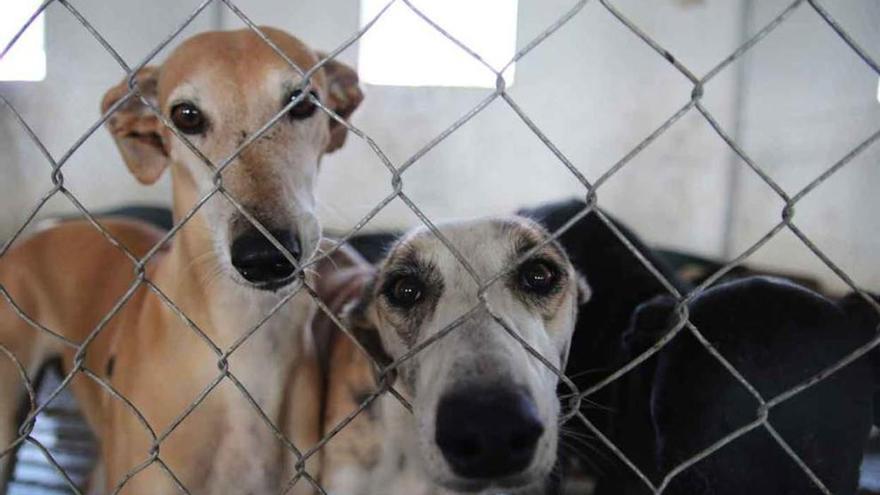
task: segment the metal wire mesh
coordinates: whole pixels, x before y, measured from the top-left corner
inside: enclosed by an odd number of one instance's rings
[[[220,196],[231,204],[296,267],[296,274],[336,251],[393,200],[400,199],[447,248],[479,286],[479,300],[460,317],[437,334],[421,342],[382,370],[382,378],[418,353],[455,330],[469,316],[483,309],[533,356],[553,371],[572,390],[569,419],[581,421],[654,493],[662,493],[675,478],[690,467],[752,430],[763,428],[823,494],[831,492],[779,434],[768,419],[771,410],[866,354],[880,343],[880,333],[853,352],[813,376],[774,397],[763,397],[727,359],[709,342],[688,318],[688,304],[785,228],[795,235],[848,286],[880,314],[880,306],[796,225],[795,205],[880,138],[880,128],[802,189],[792,194],[784,190],[734,139],[702,103],[706,84],[754,47],[796,11],[809,8],[855,52],[872,71],[880,75],[880,67],[817,0],[795,0],[744,43],[700,77],[631,20],[609,0],[598,0],[604,9],[692,83],[691,97],[676,112],[591,183],[508,94],[503,74],[508,67],[524,57],[582,11],[588,0],[581,0],[520,49],[504,66],[496,69],[408,0],[393,0],[314,67],[302,71],[246,15],[232,0],[204,0],[138,64],[129,65],[103,36],[68,0],[46,0],[2,51],[4,57],[35,18],[54,3],[64,8],[94,37],[128,75],[128,93],[108,109],[60,158],[54,157],[9,100],[0,95],[2,101],[46,159],[53,186],[43,194],[8,241],[0,249],[1,259],[52,197],[62,195],[113,245],[130,260],[136,279],[82,343],[76,343],[30,318],[1,284],[0,293],[15,312],[37,332],[46,333],[76,352],[74,365],[44,401],[37,402],[32,379],[16,356],[0,343],[0,352],[16,365],[30,401],[28,413],[13,444],[0,446],[0,457],[11,455],[21,443],[31,444],[56,468],[70,490],[79,495],[82,491],[33,432],[38,418],[75,376],[86,376],[122,405],[139,421],[152,440],[152,448],[144,454],[144,461],[119,480],[113,492],[117,493],[139,472],[154,464],[167,473],[182,493],[191,493],[160,456],[160,445],[190,415],[221,382],[232,383],[296,460],[295,475],[286,483],[287,489],[304,480],[322,494],[326,491],[305,469],[305,462],[381,394],[394,391],[385,382],[340,424],[333,426],[319,442],[307,450],[299,450],[268,417],[250,392],[229,368],[228,359],[297,292],[306,292],[349,338],[352,332],[317,297],[315,289],[305,283],[302,288],[279,301],[258,323],[245,331],[233,345],[223,350],[157,286],[146,275],[145,266],[213,196]],[[587,390],[578,390],[572,382],[511,329],[484,295],[507,271],[481,279],[461,253],[404,191],[404,173],[431,150],[498,98],[507,104],[559,161],[582,185],[587,207],[553,233],[549,241],[562,235],[578,220],[594,212],[676,300],[677,325],[655,345]],[[394,3],[402,3],[438,33],[496,75],[496,89],[405,161],[395,165],[369,135],[352,125],[305,91],[245,140],[225,160],[214,164],[141,93],[134,75],[168,45],[213,2],[222,3],[307,81],[315,72],[362,37]],[[696,111],[740,159],[785,202],[779,222],[761,238],[730,261],[691,292],[683,295],[618,229],[597,206],[600,187],[684,116]],[[328,250],[303,266],[224,187],[222,173],[240,154],[305,97],[371,148],[388,170],[391,191]],[[756,419],[715,442],[665,474],[659,484],[652,481],[607,436],[580,412],[579,404],[653,356],[681,332],[690,332],[702,345],[759,403]],[[139,98],[213,173],[214,185],[149,252],[138,258],[106,229],[65,185],[63,167],[76,150],[126,102]],[[99,374],[85,366],[85,352],[114,316],[141,286],[149,290],[213,351],[219,369],[215,377],[166,429],[157,432],[134,405]],[[543,246],[538,246],[523,255],[523,260]]]

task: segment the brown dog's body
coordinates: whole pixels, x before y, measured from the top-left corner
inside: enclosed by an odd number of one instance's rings
[[[141,286],[89,347],[84,367],[105,379],[137,408],[158,435],[167,429],[218,375],[217,355],[154,294]],[[77,220],[43,232],[18,245],[0,267],[0,281],[25,313],[74,342],[82,342],[136,280],[132,263],[89,224]],[[282,482],[282,468],[294,465],[282,456],[281,445],[234,385],[225,380],[160,445],[160,458],[193,493],[223,493],[228,486],[275,488]],[[306,449],[317,440],[320,396],[307,322],[313,310],[307,297],[297,296],[272,320],[229,359],[230,370],[242,382],[268,416],[296,446]],[[183,273],[175,252],[160,253],[161,261],[150,265],[146,275],[223,350],[229,347],[240,334],[258,322],[259,311],[247,311],[225,298],[219,283],[206,288],[195,282],[201,275]],[[152,437],[122,401],[114,398],[94,381],[80,374],[71,385],[91,427],[99,438],[108,487],[112,489],[127,472],[149,459]],[[35,331],[7,307],[0,314],[3,342],[31,371],[51,357],[61,356],[65,371],[72,370],[75,350],[43,332]],[[133,222],[113,221],[105,224],[109,231],[136,254],[143,255],[160,237],[158,232]],[[175,491],[172,479],[155,464],[129,481],[123,493],[162,493]],[[21,397],[18,376],[8,359],[2,363],[2,397]],[[8,429],[1,441],[7,446],[16,435]],[[296,410],[289,404],[310,405]],[[3,425],[14,425],[11,417]]]
[[[0,259],[0,283],[26,315],[77,345],[83,342],[118,304],[122,305],[87,348],[84,369],[102,378],[142,414],[152,433],[123,400],[79,372],[70,384],[100,442],[104,479],[98,481],[109,493],[125,482],[121,493],[146,494],[178,493],[180,482],[193,494],[279,493],[295,473],[296,459],[265,421],[270,421],[301,451],[313,446],[320,433],[321,386],[310,326],[316,308],[304,290],[292,297],[267,321],[259,323],[299,283],[292,278],[281,280],[270,291],[251,280],[252,274],[235,263],[235,240],[250,234],[250,224],[226,200],[215,194],[146,265],[145,275],[197,328],[142,282],[123,303],[122,298],[137,280],[133,263],[86,221],[69,221],[20,241]],[[184,43],[160,69],[146,68],[137,75],[141,92],[172,120],[180,100],[197,104],[207,123],[201,132],[188,132],[194,145],[217,164],[288,103],[286,92],[297,83],[297,74],[250,30],[202,34]],[[271,232],[285,230],[304,262],[316,251],[320,232],[314,213],[313,183],[321,155],[342,145],[345,129],[320,111],[304,116],[302,111],[280,121],[236,158],[223,173],[224,189]],[[180,221],[214,184],[209,171],[139,100],[130,97],[107,122],[130,169],[144,184],[154,182],[166,167],[172,169],[175,221]],[[51,357],[61,356],[65,372],[73,370],[76,347],[30,326],[5,302],[0,308],[0,342],[24,365],[31,376]],[[312,76],[310,91],[345,118],[361,100],[353,71],[330,62]],[[3,355],[0,362],[0,454],[18,438],[15,416],[25,396],[15,365]],[[143,256],[161,239],[162,233],[135,222],[102,220],[102,225],[137,257]],[[295,62],[306,70],[317,62],[315,54],[296,39],[278,30],[262,29]],[[103,103],[104,111],[128,93],[126,82],[109,91]],[[224,364],[200,332],[223,352],[235,349]],[[311,493],[311,485],[302,478],[290,493]],[[10,456],[0,458],[0,492]],[[319,458],[309,459],[309,473],[317,475]],[[222,377],[226,364],[232,376]],[[155,448],[154,434],[162,440]],[[242,340],[258,324],[256,332]]]
[[[349,420],[350,416],[358,411],[360,405],[376,388],[375,372],[370,358],[323,313],[319,313],[314,321],[315,331],[327,344],[321,354],[327,358],[323,422],[324,435],[330,433],[339,425],[345,423],[345,427],[336,433],[322,449],[322,466],[321,485],[332,495],[343,495],[360,493],[369,472],[377,467],[380,460],[384,430],[381,418],[381,397],[373,402],[364,410]],[[341,316],[346,307],[357,300],[375,272],[375,268],[355,253],[348,252],[346,259],[336,259],[336,265],[341,268],[331,276],[322,279],[320,296],[334,313]]]

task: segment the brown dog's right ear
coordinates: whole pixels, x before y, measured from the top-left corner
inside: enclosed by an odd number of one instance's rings
[[[329,94],[329,105],[335,113],[348,122],[351,115],[363,100],[364,96],[359,84],[358,74],[354,69],[341,62],[331,59],[326,62],[322,67],[326,75]],[[340,148],[344,143],[348,132],[347,128],[331,117],[329,125],[330,129],[330,141],[325,152],[330,153]],[[327,53],[317,52],[318,58],[323,59],[327,58]]]
[[[163,124],[147,105],[135,93],[116,110],[108,119],[105,124],[113,137],[129,170],[142,184],[152,184],[159,178],[168,164],[168,153],[161,136]],[[157,90],[159,69],[151,66],[140,69],[136,75],[137,91],[153,104],[158,106]],[[128,78],[106,92],[101,104],[101,114],[106,113],[112,106],[129,93]]]

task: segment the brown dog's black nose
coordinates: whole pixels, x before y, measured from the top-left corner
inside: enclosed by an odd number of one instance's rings
[[[539,418],[535,403],[524,390],[495,387],[474,386],[456,390],[443,396],[438,405],[435,436],[435,440],[443,455],[453,471],[460,476],[473,479],[484,479],[501,478],[517,474],[529,466],[544,428]]]
[[[232,244],[230,252],[232,265],[246,280],[254,284],[261,289],[274,290],[287,284],[295,268],[281,252],[264,236],[258,230],[250,230],[236,238]],[[301,258],[301,248],[298,239],[288,230],[270,232],[279,242],[297,261]]]

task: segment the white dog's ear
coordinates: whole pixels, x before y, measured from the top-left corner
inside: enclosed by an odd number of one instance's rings
[[[586,304],[592,297],[592,290],[584,276],[577,272],[575,272],[575,275],[577,286],[578,304],[581,305]]]
[[[158,68],[149,66],[139,70],[135,76],[136,90],[108,119],[105,124],[113,137],[129,170],[141,183],[152,184],[159,178],[169,163],[168,151],[163,143],[162,134],[163,125],[155,114],[137,95],[141,95],[153,104],[157,105]],[[130,93],[127,78],[106,92],[101,103],[101,113],[105,113],[115,104]]]
[[[327,83],[329,98],[329,106],[334,112],[347,121],[362,101],[364,97],[360,87],[357,72],[347,65],[335,60],[328,60],[322,67],[327,79]],[[328,153],[340,148],[344,144],[347,134],[347,128],[331,117],[329,125],[330,131],[330,141],[326,149]],[[317,51],[317,56],[322,60],[326,58],[327,54]]]

